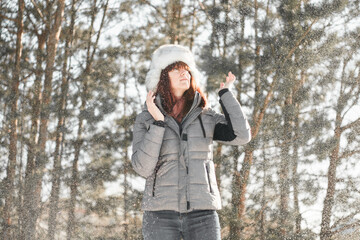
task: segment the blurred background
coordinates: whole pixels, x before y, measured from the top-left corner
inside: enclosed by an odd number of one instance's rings
[[[202,75],[197,81],[209,98],[209,106],[221,112],[217,99],[217,90],[228,71],[232,71],[238,78],[231,90],[242,105],[251,125],[253,138],[249,144],[239,147],[215,144],[214,151],[217,179],[223,199],[223,209],[219,212],[223,239],[233,240],[244,239],[274,240],[279,239],[360,239],[360,233],[360,107],[360,15],[360,0],[354,0],[150,0],[0,0],[0,239],[94,239],[98,240],[129,239],[142,239],[141,230],[142,213],[140,207],[144,179],[135,174],[131,166],[132,127],[136,116],[142,109],[146,95],[144,83],[152,52],[162,44],[174,43],[189,47],[193,52]]]

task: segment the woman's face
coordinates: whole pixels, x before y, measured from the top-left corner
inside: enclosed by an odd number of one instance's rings
[[[184,68],[175,68],[170,71],[169,72],[169,76],[171,89],[173,93],[176,97],[181,97],[185,91],[189,89],[190,88],[190,84],[191,76],[189,71]]]

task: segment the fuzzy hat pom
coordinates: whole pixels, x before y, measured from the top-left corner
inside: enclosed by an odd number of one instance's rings
[[[189,49],[185,47],[178,45],[170,44],[166,44],[168,45],[163,45],[154,51],[151,62],[150,68],[146,76],[145,82],[147,91],[151,90],[155,91],[160,78],[161,71],[169,65],[178,61],[181,61],[187,64],[194,79],[198,79],[199,75],[194,59],[193,55]]]

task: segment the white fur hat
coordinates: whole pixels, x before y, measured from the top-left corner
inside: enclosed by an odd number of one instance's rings
[[[189,49],[185,47],[178,45],[170,44],[166,44],[168,45],[163,45],[154,51],[151,62],[150,68],[146,76],[145,82],[147,90],[151,90],[155,91],[158,83],[160,79],[161,71],[169,65],[178,61],[181,61],[187,64],[189,67],[192,77],[197,80],[199,76],[199,73],[196,66],[193,55]]]

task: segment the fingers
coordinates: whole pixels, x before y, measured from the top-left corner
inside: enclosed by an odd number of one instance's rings
[[[232,82],[235,81],[235,75],[234,75],[230,72],[229,72],[227,77],[226,75],[226,80],[227,84],[228,82]]]
[[[147,96],[146,100],[149,101],[153,100],[155,97],[154,93],[150,90],[147,95]]]
[[[234,74],[232,74],[231,70],[228,74],[228,77],[226,77],[227,82],[228,81],[233,81],[231,82],[235,81],[236,78]]]
[[[229,88],[233,83],[236,79],[235,75],[230,71],[226,77],[226,81],[225,83],[221,82],[220,85],[220,89],[227,88]]]
[[[149,91],[146,98],[146,104],[149,112],[155,120],[160,120],[164,121],[164,116],[156,105],[154,101],[155,100],[155,96],[154,92],[150,91]]]
[[[155,97],[153,92],[151,91],[149,91],[146,98],[146,104],[149,110],[154,103],[154,101]]]

